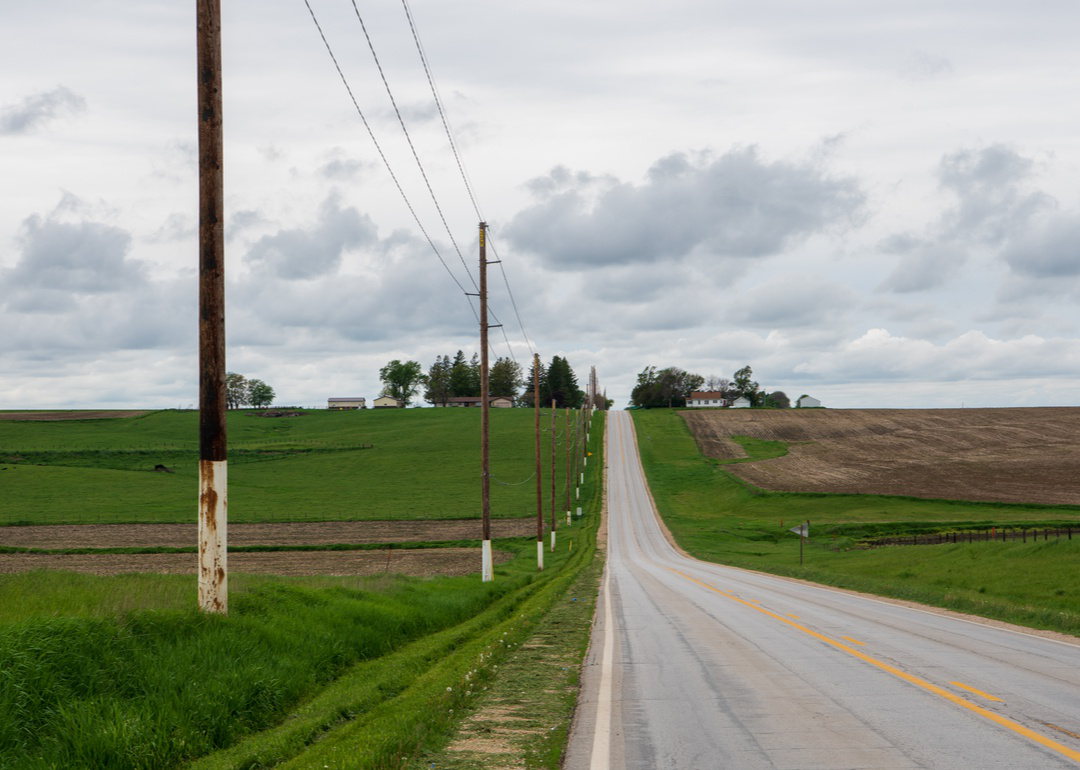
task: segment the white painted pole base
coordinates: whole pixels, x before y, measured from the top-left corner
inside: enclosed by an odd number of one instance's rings
[[[200,460],[199,525],[199,559],[198,597],[200,610],[227,614],[227,461],[216,461]]]
[[[492,548],[490,539],[482,541],[482,582],[489,582],[493,580],[493,571]]]
[[[555,552],[556,546],[556,534],[555,530],[552,530],[551,535],[551,543],[550,548],[552,552]]]
[[[584,472],[581,472],[580,476],[580,480],[579,483],[582,484],[584,483]]]
[[[544,567],[544,544],[542,540],[537,540],[537,559],[538,571],[543,571]]]
[[[582,509],[581,507],[577,507],[576,512],[577,510],[577,516],[578,518],[582,517]]]
[[[576,487],[575,490],[576,499],[580,499],[580,487]]]
[[[583,466],[587,466],[587,459],[588,455],[586,454],[583,458]]]
[[[572,521],[571,513],[571,509],[567,509],[566,515],[567,519],[567,525],[570,526]]]

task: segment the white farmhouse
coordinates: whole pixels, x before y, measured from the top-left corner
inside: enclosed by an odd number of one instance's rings
[[[716,408],[725,406],[726,404],[723,393],[718,391],[692,391],[687,399],[686,404],[687,408]]]
[[[802,395],[796,403],[796,408],[820,408],[822,405],[821,401],[809,395]]]

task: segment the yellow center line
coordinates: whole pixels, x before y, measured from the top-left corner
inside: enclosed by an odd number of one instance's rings
[[[951,684],[959,688],[980,696],[988,700],[996,702],[1004,702],[1001,698],[996,697],[977,689],[957,681],[952,681]]]
[[[861,646],[865,646],[865,642],[863,642],[847,636],[842,636],[841,638],[847,641]]]
[[[988,710],[945,689],[870,656],[848,645],[817,632],[778,614],[741,599],[734,595],[672,568],[668,570],[698,585],[779,621],[867,663],[968,710],[1074,761],[1080,762],[1080,753],[1030,729],[1019,723]]]

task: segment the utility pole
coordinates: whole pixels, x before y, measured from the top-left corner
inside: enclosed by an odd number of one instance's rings
[[[198,583],[199,606],[202,611],[226,614],[227,610],[227,449],[226,434],[224,258],[222,73],[220,0],[197,0],[197,78],[199,193],[199,575]]]
[[[544,562],[543,539],[544,522],[543,517],[542,478],[542,466],[540,436],[539,376],[540,360],[538,354],[534,353],[534,412],[535,434],[536,489],[537,507],[537,551],[538,571],[543,571]]]
[[[565,410],[564,445],[565,449],[566,479],[566,485],[565,502],[567,521],[567,526],[571,527],[571,502],[570,497],[571,477],[569,429],[570,425],[570,409],[568,406]]]
[[[555,476],[556,450],[555,439],[556,417],[556,401],[552,398],[551,407],[551,494],[550,500],[551,506],[551,551],[554,552],[556,545],[556,485]]]
[[[479,222],[479,283],[480,305],[481,367],[481,443],[482,529],[482,581],[488,582],[493,580],[493,571],[490,518],[490,497],[489,416],[489,382],[487,278],[486,241],[486,222]]]

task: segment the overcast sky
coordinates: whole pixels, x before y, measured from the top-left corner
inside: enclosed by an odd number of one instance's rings
[[[831,407],[1075,405],[1080,397],[1080,45],[1080,6],[1071,0],[971,1],[766,0],[569,1],[413,0],[410,7],[469,178],[532,344],[544,360],[565,355],[583,383],[592,365],[618,407],[625,406],[638,372],[650,364],[727,377],[747,363],[766,389],[814,395]],[[474,292],[478,220],[446,138],[400,1],[356,1],[448,226],[444,227],[402,134],[350,0],[310,0],[361,108],[425,230],[416,225],[345,90],[303,0],[224,0],[228,369],[270,382],[283,405],[324,405],[327,396],[377,396],[379,368],[392,358],[419,360],[427,368],[437,355],[478,350],[477,318],[457,282]],[[0,70],[0,408],[185,407],[197,401],[197,250],[195,2],[58,0],[5,6]],[[518,362],[532,358],[497,268],[491,269],[492,305]],[[496,330],[493,350],[507,356],[509,346]]]

